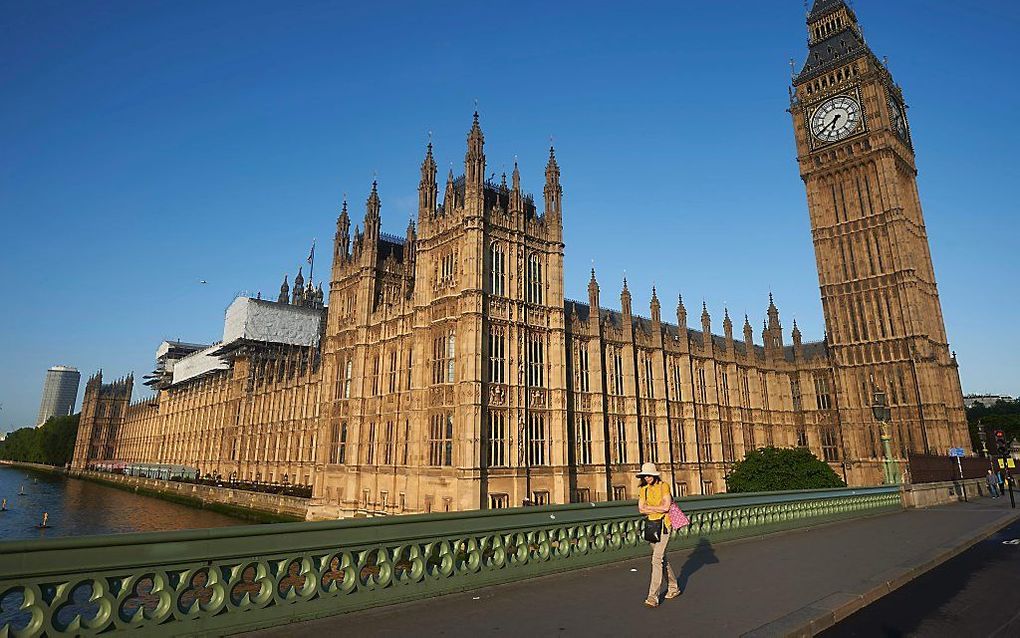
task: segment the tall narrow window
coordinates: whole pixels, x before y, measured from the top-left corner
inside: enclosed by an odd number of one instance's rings
[[[365,462],[370,465],[375,463],[376,428],[376,424],[373,422],[369,424],[367,443],[366,441],[366,458]]]
[[[644,456],[647,461],[654,463],[658,462],[658,452],[657,437],[654,419],[644,419],[644,439],[645,445]]]
[[[817,375],[814,379],[816,398],[816,405],[819,410],[827,410],[831,408],[831,401],[829,381],[828,378],[822,375]]]
[[[371,389],[372,387],[372,396],[376,396],[379,394],[380,384],[380,377],[381,371],[380,356],[376,355],[373,359],[372,382]]]
[[[528,385],[532,387],[544,387],[544,334],[534,334],[529,337],[528,344]]]
[[[687,462],[684,429],[682,419],[674,419],[672,427],[673,427],[674,433],[673,445],[675,446],[675,451],[676,461],[682,463]]]
[[[678,361],[674,358],[672,366],[672,371],[674,391],[673,400],[678,401],[682,400],[682,386],[681,367]]]
[[[389,359],[388,380],[388,391],[391,393],[395,392],[397,388],[398,362],[398,358],[399,354],[397,348],[391,351]]]
[[[579,391],[586,392],[590,391],[589,374],[589,368],[588,345],[585,341],[576,341],[578,356],[578,378],[579,382],[578,387]]]
[[[433,414],[430,420],[429,441],[429,464],[435,466],[452,466],[453,432],[453,416],[449,413]]]
[[[411,433],[409,420],[405,420],[404,434],[402,444],[402,456],[401,465],[408,465],[409,455],[409,445]]]
[[[770,410],[770,406],[768,390],[768,379],[766,373],[762,372],[760,375],[760,379],[762,402],[763,408],[766,412]]]
[[[527,294],[526,298],[527,302],[535,304],[542,304],[544,287],[543,282],[542,263],[540,255],[536,254],[531,254],[528,259],[527,274]]]
[[[491,294],[499,296],[504,296],[505,264],[505,255],[502,247],[499,243],[493,242],[490,247],[491,277]]]
[[[353,360],[347,359],[344,370],[343,392],[342,397],[346,399],[349,399],[351,395],[351,386],[353,374]]]
[[[623,396],[624,392],[623,371],[622,357],[618,348],[613,348],[612,362],[613,384],[613,393],[617,396]]]
[[[533,413],[528,415],[528,463],[532,466],[540,466],[546,464],[546,439],[545,418],[544,414],[538,413]]]
[[[701,404],[707,404],[707,387],[704,366],[698,366],[698,388]]]
[[[643,357],[644,363],[645,398],[654,398],[654,388],[653,365],[651,353],[644,353]]]
[[[700,421],[698,425],[702,461],[710,462],[713,460],[711,436],[711,432],[708,424]]]
[[[615,439],[616,447],[616,462],[620,464],[628,463],[626,425],[625,420],[619,417],[616,421],[616,435]]]
[[[802,403],[800,385],[800,381],[796,374],[792,374],[790,377],[790,381],[792,401],[794,411],[802,411]]]
[[[576,462],[580,465],[587,465],[592,463],[591,421],[589,414],[580,414],[575,417],[576,429],[575,435],[576,445]]]
[[[721,437],[723,460],[726,462],[733,462],[736,460],[735,455],[735,448],[732,424],[727,422],[721,423],[722,439]]]
[[[822,428],[822,448],[824,461],[831,462],[837,461],[839,457],[838,448],[837,436],[835,427],[827,425]]]
[[[456,342],[455,332],[451,329],[447,336],[447,366],[446,383],[452,383],[455,381]]]
[[[743,422],[742,425],[742,434],[744,449],[745,453],[756,449],[754,426],[752,423]]]
[[[488,465],[491,467],[502,467],[507,465],[506,450],[507,450],[506,439],[506,416],[504,412],[496,411],[489,411],[489,452]]]
[[[729,407],[730,403],[729,391],[728,372],[723,371],[721,375],[721,403]]]
[[[489,381],[493,383],[505,383],[505,340],[503,328],[498,326],[491,326],[489,333]]]
[[[388,465],[393,464],[393,454],[395,442],[394,439],[394,425],[392,421],[386,422],[385,437],[383,445],[383,464]]]

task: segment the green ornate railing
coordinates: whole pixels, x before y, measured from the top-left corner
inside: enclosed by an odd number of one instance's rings
[[[120,629],[144,629],[144,635],[227,634],[599,564],[648,554],[634,500],[603,503],[309,523],[294,523],[0,543],[0,638],[44,635],[92,635]],[[700,496],[680,501],[692,524],[674,534],[673,547],[692,546],[704,539],[717,542],[894,510],[902,506],[897,487]]]

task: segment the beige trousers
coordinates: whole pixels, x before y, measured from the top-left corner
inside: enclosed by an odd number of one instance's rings
[[[678,591],[679,587],[676,577],[666,555],[666,548],[670,539],[669,530],[664,528],[659,542],[652,545],[651,568],[651,578],[648,598],[658,600],[664,572],[667,578],[667,588],[668,592]]]

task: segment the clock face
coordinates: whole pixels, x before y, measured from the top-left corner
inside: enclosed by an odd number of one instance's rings
[[[905,115],[903,108],[894,98],[890,97],[888,102],[892,127],[901,138],[908,139],[908,132]]]
[[[859,103],[850,96],[843,95],[834,97],[824,102],[815,110],[810,119],[810,129],[815,138],[823,142],[834,142],[847,138],[859,129],[861,125],[861,109]]]

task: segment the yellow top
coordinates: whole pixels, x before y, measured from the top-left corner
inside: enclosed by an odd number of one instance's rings
[[[661,481],[651,485],[644,485],[640,487],[640,494],[646,505],[655,507],[663,505],[665,497],[670,495],[669,485]],[[664,512],[650,512],[645,515],[650,520],[658,520],[662,519],[665,526],[669,528],[669,519]]]

